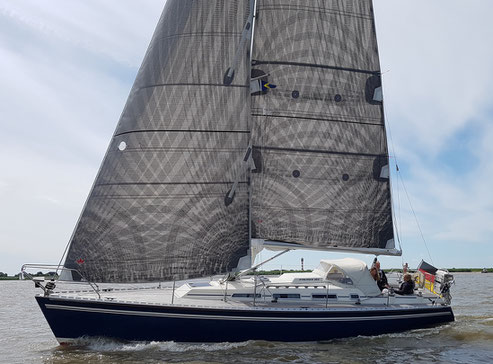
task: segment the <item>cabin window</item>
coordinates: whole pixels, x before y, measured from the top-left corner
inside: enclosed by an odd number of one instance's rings
[[[273,294],[273,298],[275,299],[284,298],[298,299],[300,298],[300,294]]]
[[[353,283],[351,279],[341,272],[334,271],[336,272],[329,272],[326,277],[327,280],[333,281],[348,285],[353,285]]]
[[[359,299],[359,295],[357,294],[352,294],[350,295],[351,299]]]
[[[234,298],[253,298],[254,296],[254,294],[252,293],[236,293],[231,296]],[[257,298],[259,298],[262,296],[259,294],[255,294],[256,299]]]
[[[329,295],[321,294],[313,294],[312,297],[312,299],[337,299],[337,295],[335,294],[327,294]]]

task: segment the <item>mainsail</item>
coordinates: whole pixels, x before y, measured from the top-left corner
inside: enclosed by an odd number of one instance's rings
[[[248,51],[249,43],[241,51],[242,57],[235,61],[243,29],[250,15],[249,1],[245,0],[212,0],[206,1],[168,0],[99,172],[72,237],[65,262],[65,267],[79,270],[87,280],[103,282],[130,282],[178,279],[208,275],[230,271],[248,251],[248,195],[247,176],[241,164],[250,139],[250,103]],[[235,78],[228,86],[223,83],[225,69],[235,64]],[[233,183],[237,182],[233,203],[226,207],[224,200]]]
[[[394,249],[389,174],[389,166],[383,108],[381,81],[373,11],[371,0],[258,0],[252,61],[252,77],[260,77],[266,88],[252,95],[252,135],[256,168],[252,176],[252,211],[253,237],[274,241],[289,248],[298,245],[302,248],[335,249],[379,252],[383,254],[401,254]]]
[[[249,240],[255,238],[312,249],[339,249],[398,254],[394,248],[388,158],[382,99],[382,91],[373,13],[371,0],[212,0],[206,1],[168,0],[108,150],[70,242],[64,267],[77,269],[87,280],[105,282],[133,282],[190,278],[226,272],[236,268],[241,257],[248,256]],[[250,40],[254,29],[253,51],[250,55]],[[253,4],[257,9],[253,28]]]

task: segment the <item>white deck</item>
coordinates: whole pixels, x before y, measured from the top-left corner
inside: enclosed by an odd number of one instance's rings
[[[356,310],[389,309],[432,306],[432,302],[427,298],[436,299],[434,294],[422,292],[422,296],[415,295],[411,296],[384,296],[368,298],[362,298],[360,305],[355,302],[339,302],[330,299],[312,300],[279,300],[273,304],[271,296],[256,298],[254,303],[253,297],[237,299],[231,297],[232,291],[227,292],[226,301],[224,297],[224,290],[216,288],[214,297],[206,299],[202,298],[179,297],[177,290],[186,282],[176,282],[173,298],[173,284],[147,284],[138,286],[99,284],[101,298],[86,284],[69,284],[60,282],[50,297],[79,300],[87,300],[147,305],[162,305],[167,306],[172,305],[184,307],[202,307],[228,309],[248,309],[297,310],[302,309],[311,310],[332,309],[330,310],[352,309]],[[209,280],[196,280],[191,282],[196,285],[207,283]],[[303,291],[303,289],[293,287],[291,291],[296,292]],[[247,291],[253,293],[253,287]],[[259,286],[257,293],[261,292]],[[324,289],[319,292],[324,293]]]

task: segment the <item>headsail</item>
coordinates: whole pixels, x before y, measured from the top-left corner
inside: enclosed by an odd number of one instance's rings
[[[261,78],[263,84],[275,84],[276,88],[265,89],[252,93],[252,136],[256,169],[252,175],[252,207],[253,237],[272,241],[292,247],[365,251],[392,255],[401,253],[394,248],[389,175],[389,165],[382,99],[382,91],[373,12],[371,0],[331,0],[317,1],[295,0],[258,0],[252,63],[252,79]]]
[[[79,269],[88,280],[104,282],[128,282],[178,279],[226,272],[235,267],[240,257],[245,256],[248,248],[248,197],[247,176],[241,163],[250,140],[249,68],[246,53],[249,47],[238,51],[244,27],[250,13],[248,0],[212,0],[206,1],[168,0],[92,190],[73,234],[64,267]],[[224,73],[234,63],[236,77],[227,85],[223,84]],[[234,200],[226,207],[225,197],[236,181]]]

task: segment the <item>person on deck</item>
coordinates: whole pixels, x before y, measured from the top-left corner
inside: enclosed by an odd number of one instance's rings
[[[391,287],[390,286],[388,283],[388,281],[384,271],[380,269],[380,262],[378,261],[375,262],[375,267],[377,270],[379,279],[377,280],[377,284],[380,290],[382,291],[387,288],[387,289]]]
[[[395,293],[401,295],[410,295],[414,293],[414,282],[412,278],[411,274],[408,273],[404,275],[404,282],[403,282],[398,290],[395,290]]]
[[[377,280],[377,284],[378,284],[379,276],[378,277],[378,272],[376,268],[376,267],[372,266],[374,267],[371,267],[370,272],[371,275],[376,282]]]

